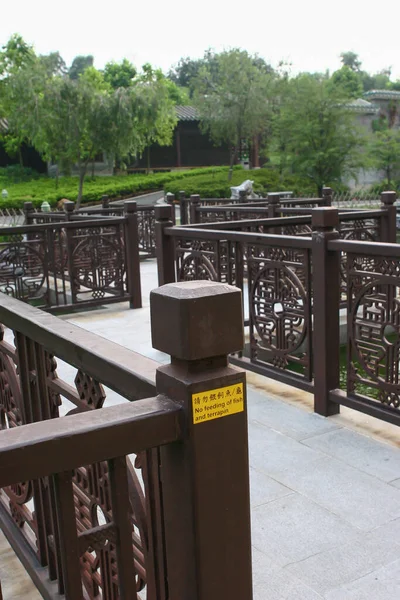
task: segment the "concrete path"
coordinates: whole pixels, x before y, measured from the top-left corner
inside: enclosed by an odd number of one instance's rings
[[[357,420],[358,413],[344,414],[326,420],[312,412],[305,394],[249,373],[248,400],[252,522],[254,600],[398,600],[400,596],[400,457],[398,429],[392,426],[382,426],[372,418]],[[156,285],[155,262],[147,261],[142,266],[144,309],[129,311],[127,303],[62,317],[78,325],[161,362],[167,362],[169,358],[151,348],[148,294]],[[73,369],[60,362],[58,372],[63,378],[73,381]],[[21,597],[6,592],[5,599]],[[111,396],[111,403],[121,401]],[[379,435],[380,440],[374,439],[371,435]]]

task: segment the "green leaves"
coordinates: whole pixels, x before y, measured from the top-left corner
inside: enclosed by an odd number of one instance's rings
[[[360,150],[362,140],[355,123],[355,114],[345,105],[348,101],[342,87],[332,87],[328,77],[302,74],[287,83],[286,89],[282,96],[281,106],[274,122],[275,146],[285,166],[294,172],[310,178],[315,184],[320,192],[323,185],[339,182],[345,175],[354,175],[363,162]]]
[[[194,102],[199,110],[202,130],[208,132],[213,141],[217,144],[224,142],[238,148],[242,138],[250,139],[266,130],[271,114],[270,98],[274,80],[274,76],[266,67],[265,63],[256,56],[251,56],[244,50],[234,49],[218,54],[214,54],[200,66],[197,76],[194,82]]]

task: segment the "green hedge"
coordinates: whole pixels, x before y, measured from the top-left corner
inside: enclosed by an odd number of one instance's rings
[[[186,195],[197,194],[205,198],[225,198],[231,196],[230,187],[240,185],[246,178],[254,181],[253,188],[255,192],[263,195],[269,192],[278,191],[293,191],[295,195],[301,194],[304,195],[316,196],[316,187],[308,180],[293,176],[280,177],[278,171],[268,168],[249,171],[235,170],[233,174],[232,181],[228,183],[226,173],[220,172],[216,172],[212,174],[188,175],[185,180],[178,183],[174,181],[167,183],[164,188],[166,192],[177,194],[182,188],[186,193]]]
[[[126,176],[101,176],[86,179],[84,186],[83,203],[98,203],[104,194],[114,199],[138,195],[162,189],[177,195],[183,189],[187,195],[196,194],[206,198],[231,197],[230,187],[239,185],[246,179],[254,180],[254,191],[262,195],[271,191],[288,190],[292,191],[296,194],[315,196],[316,192],[315,186],[308,180],[293,176],[281,177],[277,170],[269,168],[247,171],[238,166],[234,168],[232,181],[228,183],[228,167],[209,167],[187,171],[177,171],[145,175],[141,174]],[[53,207],[62,198],[76,201],[78,185],[77,177],[61,178],[57,189],[55,180],[43,176],[37,179],[25,182],[14,183],[0,171],[0,189],[7,189],[9,196],[5,201],[0,198],[0,208],[21,207],[25,201],[32,201],[35,206],[40,206],[43,201],[48,201]]]
[[[166,188],[170,183],[174,183],[178,191],[184,188],[182,181],[187,178],[204,177],[208,178],[218,176],[227,181],[228,167],[208,167],[185,171],[177,171],[146,175],[140,174],[125,176],[99,176],[85,179],[83,198],[83,203],[95,202],[100,201],[103,194],[115,199],[142,194]],[[53,206],[61,199],[65,198],[75,201],[77,197],[78,183],[78,177],[66,177],[60,178],[58,188],[55,180],[45,177],[26,182],[15,183],[6,176],[4,170],[0,174],[0,189],[7,189],[9,196],[5,201],[0,198],[0,208],[14,208],[22,206],[25,201],[31,201],[36,207],[46,200]],[[239,165],[233,172],[243,171]]]

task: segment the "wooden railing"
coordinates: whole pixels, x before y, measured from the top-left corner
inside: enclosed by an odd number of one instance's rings
[[[171,355],[171,365],[163,366],[115,344],[9,297],[0,297],[0,321],[4,324],[0,346],[0,418],[0,526],[44,598],[124,600],[215,600],[238,597],[244,600],[252,599],[247,421],[244,373],[227,366],[227,354],[243,346],[240,291],[218,283],[198,282],[167,286],[151,293],[153,347]],[[210,330],[201,325],[206,317]]]
[[[136,203],[126,203],[124,216],[93,218],[72,215],[67,209],[62,220],[44,213],[34,213],[29,220],[30,224],[16,227],[2,228],[0,246],[0,291],[18,299],[28,302],[47,310],[93,306],[129,300],[131,308],[138,308],[142,306],[141,293]]]
[[[381,263],[375,260],[365,275],[366,284],[375,277],[385,282],[390,271],[396,276],[396,261],[392,261],[392,252],[397,257],[397,245],[389,242],[396,240],[394,191],[382,194],[382,208],[374,211],[340,213],[331,207],[313,209],[311,216],[237,221],[181,227],[173,227],[167,207],[160,207],[157,214],[158,266],[160,284],[175,281],[207,279],[235,285],[242,289],[247,343],[242,352],[231,357],[231,361],[265,375],[314,393],[316,411],[327,416],[338,409],[337,402],[343,395],[333,393],[338,386],[340,337],[348,336],[354,321],[355,283],[349,286],[355,268],[350,272],[348,251],[353,248],[381,255]],[[397,386],[398,366],[391,372],[388,365],[383,379],[376,374],[374,384],[380,391],[371,392],[372,403],[375,408],[380,397],[387,408],[371,409],[365,404],[359,409],[370,410],[393,422],[398,422],[400,390]],[[377,328],[372,332],[371,325],[366,324],[371,340],[371,361],[389,354],[382,349],[391,336],[381,334],[386,324],[400,335],[400,325],[394,305],[383,309],[374,298],[368,319],[376,312]],[[348,375],[345,398],[354,397],[354,375]],[[392,297],[397,303],[396,284],[389,282],[392,287],[386,294],[385,306],[389,306]],[[350,373],[353,368],[350,357],[345,367]],[[389,402],[387,392],[389,388],[394,400]],[[301,234],[300,228],[308,228],[308,232]],[[375,346],[374,336],[381,336]],[[337,253],[328,252],[332,248],[337,248]],[[355,327],[362,329],[361,320]],[[333,239],[336,245],[327,245]],[[362,405],[352,402],[353,407]],[[385,369],[379,365],[376,370]]]

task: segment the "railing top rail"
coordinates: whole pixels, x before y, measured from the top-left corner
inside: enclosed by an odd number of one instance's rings
[[[125,203],[129,200],[125,200],[117,204],[111,204],[105,208],[100,205],[86,208],[82,207],[75,211],[75,213],[82,213],[89,214],[94,213],[92,214],[100,213],[105,214],[110,213],[114,213],[117,211],[123,212]],[[155,205],[141,205],[137,204],[137,211],[152,211],[155,209]],[[135,199],[133,198],[129,201],[134,201]]]
[[[328,242],[328,250],[335,251],[341,251],[349,253],[353,253],[378,256],[384,257],[388,256],[396,258],[400,258],[400,244],[390,243],[375,242],[352,240],[339,240],[333,240]]]
[[[2,431],[0,438],[0,488],[23,481],[33,480],[51,474],[73,470],[81,466],[140,452],[144,450],[176,441],[181,438],[181,429],[179,421],[180,406],[165,396],[159,396],[132,403],[128,403],[73,415],[65,419],[54,419],[21,426]]]
[[[126,348],[43,311],[10,297],[5,294],[0,294],[0,323],[27,336],[61,359],[90,375],[119,394],[130,400],[135,400],[155,395],[155,371],[160,364]]]
[[[323,198],[312,197],[308,198],[281,198],[280,203],[285,205],[292,204],[300,204],[298,205],[314,203],[313,204],[325,203],[327,199]]]
[[[381,217],[385,214],[385,210],[380,208],[379,209],[367,210],[357,210],[345,211],[339,210],[339,217],[340,221],[343,221],[357,219],[363,219]]]
[[[232,210],[240,212],[241,211],[248,211],[253,209],[259,209],[268,205],[267,200],[263,200],[265,201],[261,201],[237,204],[233,204],[221,206],[216,205],[210,206],[198,206],[197,209],[200,212],[210,213],[215,212],[227,211]]]
[[[192,228],[197,229],[210,229],[225,230],[234,229],[239,227],[258,226],[265,226],[273,228],[275,227],[291,225],[292,224],[296,225],[311,224],[311,215],[310,213],[305,216],[280,217],[257,219],[248,219],[216,222],[212,223],[197,223],[180,226],[188,229]]]
[[[239,242],[247,244],[260,244],[270,246],[277,246],[301,248],[311,248],[312,241],[311,237],[279,235],[264,234],[260,233],[244,232],[241,231],[237,232],[226,231],[226,230],[194,228],[178,226],[179,227],[168,227],[164,229],[165,234],[174,237],[191,239],[220,240]],[[240,220],[237,224],[243,223]]]
[[[77,220],[67,221],[33,224],[10,227],[2,227],[0,231],[2,236],[9,235],[22,234],[43,231],[50,228],[55,229],[62,229],[77,228]],[[116,217],[108,218],[108,217],[101,221],[105,225],[114,225],[121,224],[125,219],[125,217]],[[83,225],[85,227],[99,227],[99,222],[96,217],[96,220],[82,219]]]

